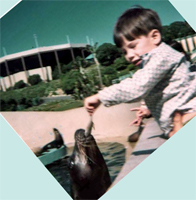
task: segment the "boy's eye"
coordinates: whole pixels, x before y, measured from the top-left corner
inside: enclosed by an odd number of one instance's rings
[[[126,52],[123,48],[121,51],[123,55],[126,55]]]
[[[131,49],[135,48],[136,45],[135,44],[131,44],[127,47]]]

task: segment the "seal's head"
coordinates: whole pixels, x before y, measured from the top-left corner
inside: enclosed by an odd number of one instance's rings
[[[97,148],[97,145],[94,138],[91,134],[91,129],[87,128],[87,130],[81,129],[76,130],[75,135],[75,141],[74,152],[72,156],[72,164],[77,165],[79,162],[80,168],[82,164],[86,169],[93,164],[95,164],[95,162],[93,162],[94,156],[94,148]]]
[[[87,144],[88,142],[89,141],[94,139],[94,138],[91,134],[91,132],[86,131],[83,129],[78,129],[77,131],[76,129],[75,135],[75,139],[76,143],[83,144]]]

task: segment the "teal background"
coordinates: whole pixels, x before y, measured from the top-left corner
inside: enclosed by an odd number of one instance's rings
[[[102,197],[101,200],[122,200],[129,199],[133,200],[137,199],[144,200],[196,200],[196,124],[196,118],[194,118],[176,134],[169,140],[165,143],[136,168]],[[62,188],[53,177],[45,168],[13,129],[0,114],[0,199],[3,200],[59,200],[67,200],[71,199],[67,193]],[[171,2],[182,15],[192,26],[196,31],[196,24],[195,20],[196,16],[195,9],[196,5],[196,1],[180,1],[172,0]],[[11,2],[13,6],[17,1],[5,1],[0,0],[1,5],[0,16],[7,11],[4,8],[8,9],[12,7],[10,3]],[[7,3],[10,7],[8,8],[3,6]],[[9,139],[9,145],[7,142]]]
[[[113,28],[117,18],[128,8],[136,4],[155,10],[159,15],[163,25],[168,25],[175,21],[184,21],[183,17],[175,9],[168,0],[156,1],[144,1],[140,0],[128,1],[127,0],[117,1],[110,0],[104,1],[80,1],[74,0],[70,1],[60,0],[62,1],[55,0],[51,1],[41,0],[37,1],[31,0],[23,0],[9,12],[1,18],[0,22],[1,24],[1,44],[6,50],[7,54],[11,54],[31,49],[36,47],[33,35],[36,34],[37,36],[39,46],[48,46],[68,43],[66,35],[69,35],[71,43],[87,43],[86,36],[92,39],[100,45],[106,42],[113,43]],[[4,56],[3,51],[0,56]]]

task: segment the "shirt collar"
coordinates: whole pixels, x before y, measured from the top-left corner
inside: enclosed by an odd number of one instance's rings
[[[159,48],[160,47],[164,45],[163,41],[159,46],[153,49],[149,52],[140,56],[140,57],[142,60],[140,67],[142,69],[144,66],[146,61],[148,61],[152,54],[158,50]]]

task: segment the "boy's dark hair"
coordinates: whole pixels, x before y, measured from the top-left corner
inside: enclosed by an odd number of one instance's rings
[[[162,29],[162,27],[160,19],[156,12],[150,9],[147,9],[140,6],[134,6],[134,7],[127,10],[119,17],[114,28],[114,34],[113,32],[114,41],[117,46],[117,47],[121,47],[123,43],[122,36],[126,38],[129,41],[133,40],[137,37],[144,35],[146,36],[151,30],[156,29],[161,33]]]

